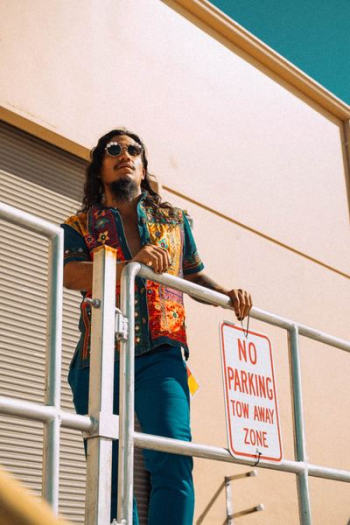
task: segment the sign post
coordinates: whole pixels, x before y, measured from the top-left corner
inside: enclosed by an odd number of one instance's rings
[[[273,363],[271,343],[265,335],[245,331],[241,328],[225,321],[220,324],[220,335],[227,433],[229,449],[232,455],[237,458],[245,459],[249,458],[276,463],[282,461],[282,450]]]

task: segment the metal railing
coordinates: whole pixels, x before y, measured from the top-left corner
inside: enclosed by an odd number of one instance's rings
[[[44,422],[43,451],[43,469],[42,492],[43,496],[51,505],[55,514],[58,513],[60,437],[60,426],[87,431],[93,428],[93,421],[88,416],[81,416],[61,410],[61,374],[62,340],[63,257],[63,230],[58,226],[18,209],[0,202],[0,218],[10,223],[27,229],[49,239],[48,278],[48,286],[45,370],[45,405],[38,404],[22,400],[0,396],[0,413]]]
[[[50,239],[50,258],[48,323],[46,382],[46,406],[0,396],[0,412],[24,418],[45,421],[44,453],[43,494],[57,513],[58,503],[59,437],[60,425],[69,428],[82,430],[88,439],[86,508],[85,525],[104,525],[110,521],[112,439],[119,439],[119,468],[117,524],[122,525],[132,525],[133,475],[133,446],[149,449],[253,466],[254,461],[235,459],[225,448],[155,436],[134,431],[134,307],[135,277],[139,276],[166,285],[209,303],[228,309],[233,309],[227,296],[168,274],[159,275],[139,263],[132,263],[126,266],[121,275],[121,310],[115,315],[115,295],[116,269],[115,250],[105,247],[95,252],[94,260],[92,332],[90,378],[89,416],[81,416],[60,410],[61,335],[63,231],[50,223],[0,203],[0,217],[8,221],[46,236]],[[350,351],[350,343],[306,326],[253,307],[251,314],[253,318],[288,330],[291,359],[293,400],[294,404],[294,428],[296,440],[296,460],[283,460],[278,464],[271,464],[260,460],[259,467],[297,474],[300,520],[301,525],[311,525],[311,515],[308,476],[312,476],[341,481],[350,482],[350,472],[311,464],[307,460],[302,395],[299,350],[299,334],[346,351]],[[120,370],[120,417],[113,415],[114,339],[116,326],[121,343]]]
[[[121,309],[129,321],[129,338],[122,343],[121,356],[120,393],[121,402],[120,407],[121,426],[120,431],[119,458],[120,464],[119,471],[120,489],[118,495],[118,525],[132,525],[132,496],[133,450],[134,446],[155,450],[247,465],[254,465],[254,461],[236,459],[224,448],[188,442],[134,432],[134,293],[136,276],[140,276],[181,291],[206,302],[232,310],[229,297],[168,274],[157,275],[147,267],[136,263],[131,263],[123,270],[121,278]],[[303,411],[299,345],[299,335],[321,342],[346,351],[350,352],[350,342],[335,337],[254,307],[250,313],[253,318],[287,330],[289,335],[289,344],[291,356],[293,403],[294,403],[294,427],[296,443],[296,460],[283,460],[278,464],[273,464],[260,460],[259,467],[297,474],[300,523],[304,525],[312,525],[308,476],[312,476],[341,481],[350,482],[350,471],[335,469],[312,464],[307,461],[305,430]]]

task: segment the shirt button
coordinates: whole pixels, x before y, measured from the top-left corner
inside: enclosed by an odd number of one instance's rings
[[[150,290],[147,290],[148,295],[149,294],[152,294],[152,290],[148,289]]]
[[[142,319],[142,323],[145,324],[147,323],[147,319],[143,317]]]
[[[136,343],[139,343],[140,341],[140,337],[136,337]]]
[[[135,328],[136,331],[139,331],[140,330],[140,326],[138,325],[136,325]]]
[[[139,314],[136,310],[135,312],[135,317],[138,317],[139,315]]]
[[[136,306],[138,304],[138,300],[136,298],[135,302]]]

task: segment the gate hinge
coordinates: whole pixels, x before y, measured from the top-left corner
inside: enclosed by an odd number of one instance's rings
[[[116,338],[119,341],[127,341],[128,337],[128,321],[127,317],[125,317],[119,308],[116,308],[115,326],[115,330]]]

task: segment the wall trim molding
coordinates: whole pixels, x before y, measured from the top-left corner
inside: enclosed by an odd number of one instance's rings
[[[342,120],[350,119],[350,106],[337,97],[259,39],[217,8],[207,0],[161,0],[171,8],[179,11],[178,7],[182,8],[235,45],[244,51],[273,72],[331,113]]]
[[[2,106],[0,106],[0,120],[1,120],[30,134],[64,150],[76,156],[85,160],[90,160],[90,153],[89,149],[75,142],[70,140],[39,124],[34,121],[24,117],[21,115]]]
[[[240,227],[245,230],[250,232],[282,248],[314,263],[347,279],[350,279],[350,274],[345,272],[340,269],[330,265],[299,250],[290,245],[282,242],[277,239],[262,232],[223,213],[213,208],[173,189],[163,184],[163,189],[168,192],[187,201],[188,202],[205,210],[206,211]]]

